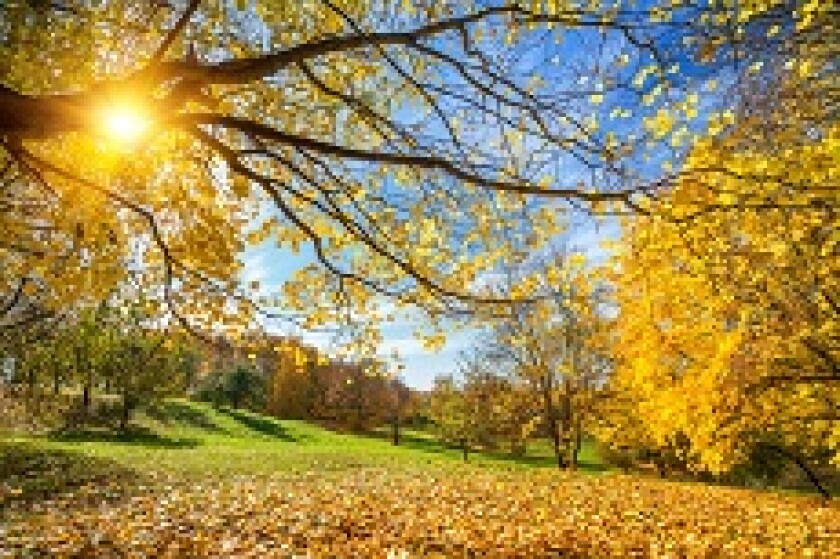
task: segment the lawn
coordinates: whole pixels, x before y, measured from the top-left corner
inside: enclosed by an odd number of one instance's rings
[[[53,438],[7,438],[0,447],[0,557],[40,557],[46,555],[77,557],[163,556],[282,557],[415,556],[462,557],[719,557],[829,557],[840,545],[840,506],[811,497],[659,481],[605,471],[591,447],[585,447],[580,473],[556,472],[547,445],[536,444],[531,455],[521,459],[489,454],[472,454],[465,465],[458,449],[446,449],[421,432],[406,432],[401,447],[395,447],[385,438],[337,434],[304,422],[275,420],[246,412],[215,410],[202,404],[173,400],[140,421],[140,428],[127,436],[99,435]]]
[[[428,464],[446,465],[463,462],[462,450],[444,446],[427,433],[409,430],[403,432],[401,446],[395,447],[385,435],[361,436],[337,433],[303,421],[279,420],[244,411],[225,408],[218,410],[206,404],[177,399],[165,402],[139,418],[133,431],[126,435],[107,432],[57,436],[46,438],[17,437],[7,438],[5,452],[65,454],[67,459],[91,460],[133,470],[138,474],[165,474],[176,476],[217,476],[271,474],[306,471],[313,469],[341,469],[399,464],[409,465]],[[541,467],[554,468],[554,459],[547,443],[534,444],[526,457],[514,457],[501,453],[469,453],[469,464],[483,467],[513,469]],[[592,445],[586,444],[581,455],[581,468],[592,472],[604,470]]]

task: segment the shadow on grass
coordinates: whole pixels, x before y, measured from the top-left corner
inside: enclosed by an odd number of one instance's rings
[[[441,456],[448,456],[453,459],[461,459],[462,455],[462,451],[461,447],[446,444],[438,440],[431,437],[422,436],[409,432],[401,432],[399,447],[403,448]],[[390,430],[383,430],[367,433],[364,435],[376,439],[391,442],[392,438]],[[491,456],[487,453],[471,449],[469,451],[469,457],[482,456]]]
[[[289,442],[296,442],[300,440],[300,437],[295,437],[289,434],[287,430],[278,421],[271,418],[259,416],[245,411],[224,407],[219,407],[218,411],[230,417],[250,430],[265,436]]]
[[[134,445],[152,448],[193,448],[199,446],[200,441],[190,438],[172,438],[162,436],[146,428],[134,426],[124,431],[118,431],[102,429],[63,430],[54,432],[49,435],[49,440],[64,442],[101,442]]]
[[[551,468],[558,469],[556,456],[538,455],[531,455],[517,456],[493,451],[480,453],[495,460],[519,464],[537,468]],[[592,460],[585,456],[578,457],[577,470],[582,472],[591,473],[600,473],[610,470],[607,466],[599,462]]]
[[[443,455],[454,453],[460,453],[462,449],[452,446],[448,446],[436,440],[409,433],[401,433],[399,446],[428,453],[439,454]],[[390,434],[384,434],[377,433],[372,436],[390,441],[392,440]]]
[[[527,454],[519,456],[497,451],[469,449],[469,457],[481,457],[499,462],[537,468],[557,468],[556,458],[552,455],[545,455]],[[459,458],[463,455],[460,447],[447,445],[433,438],[422,436],[408,432],[402,432],[400,438],[400,446],[408,449],[441,455],[449,455],[455,458]],[[589,473],[600,473],[610,470],[606,465],[584,453],[579,457],[578,470]],[[390,432],[379,431],[368,435],[374,438],[391,441]]]
[[[90,492],[94,489],[106,490],[101,496],[116,499],[120,498],[124,490],[137,486],[142,478],[137,473],[114,461],[98,457],[93,457],[67,450],[47,449],[31,443],[15,442],[0,442],[0,513],[14,504],[27,504],[63,496],[78,490]]]
[[[209,415],[206,410],[198,409],[189,403],[175,400],[167,400],[165,401],[156,403],[148,407],[145,412],[147,416],[166,425],[174,423],[178,423],[216,433],[227,433],[227,431],[216,424]]]

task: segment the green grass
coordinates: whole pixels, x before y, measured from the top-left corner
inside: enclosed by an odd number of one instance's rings
[[[500,451],[469,452],[469,461],[481,465],[493,467],[524,468],[557,468],[556,459],[548,440],[539,439],[528,442],[527,453],[523,456],[516,456]],[[436,455],[445,459],[463,461],[463,451],[459,448],[449,447],[441,444],[434,435],[428,432],[408,429],[403,429],[401,433],[401,447],[409,451]],[[598,455],[595,443],[584,441],[578,459],[578,470],[597,474],[604,471],[608,468]],[[390,428],[382,428],[375,433],[380,439],[390,441],[391,433]]]
[[[264,556],[265,549],[289,551],[288,556],[336,557],[369,556],[386,549],[404,549],[417,556],[497,556],[501,547],[518,546],[515,556],[625,557],[663,542],[674,543],[677,556],[706,556],[704,538],[685,537],[686,528],[704,523],[703,534],[740,550],[806,549],[818,558],[835,545],[819,538],[837,524],[839,510],[813,498],[658,480],[634,475],[589,475],[606,469],[588,443],[581,456],[581,473],[557,472],[548,441],[532,441],[527,456],[516,458],[499,453],[471,453],[468,465],[463,463],[461,449],[444,447],[426,432],[405,430],[401,446],[392,446],[385,429],[367,436],[336,433],[306,422],[284,420],[182,400],[171,400],[137,418],[132,430],[122,434],[104,431],[46,436],[0,436],[0,556],[159,556],[243,556]],[[819,537],[802,539],[802,526],[811,526]]]
[[[223,408],[218,410],[207,404],[177,399],[167,401],[138,417],[132,430],[124,434],[105,431],[36,437],[26,436],[6,437],[0,446],[0,456],[6,455],[4,462],[13,463],[16,455],[61,457],[67,471],[95,471],[108,464],[117,472],[132,471],[135,475],[200,476],[226,476],[289,473],[308,471],[338,471],[362,467],[375,467],[439,465],[462,465],[462,450],[444,446],[426,432],[405,430],[401,446],[395,446],[382,434],[366,436],[336,433],[305,421],[279,420],[245,411]],[[470,453],[468,466],[511,469],[555,467],[548,443],[538,442],[531,445],[527,456],[513,457],[500,453]],[[605,468],[588,444],[581,454],[581,470],[595,472]],[[18,473],[3,471],[0,465],[0,478]],[[80,468],[70,465],[76,462],[83,464]],[[31,473],[38,470],[30,465]]]
[[[0,433],[0,514],[8,504],[35,503],[44,499],[74,495],[106,486],[116,499],[167,483],[196,482],[243,477],[271,477],[314,473],[328,477],[359,469],[413,470],[466,469],[525,470],[556,467],[547,442],[532,443],[526,456],[514,457],[500,453],[470,452],[468,463],[464,464],[461,449],[446,447],[425,431],[403,430],[401,446],[394,446],[383,431],[369,435],[341,434],[304,421],[280,420],[245,411],[225,408],[216,409],[208,404],[173,398],[137,416],[127,433],[102,430],[36,436]],[[581,470],[595,472],[605,470],[588,444],[581,455]]]

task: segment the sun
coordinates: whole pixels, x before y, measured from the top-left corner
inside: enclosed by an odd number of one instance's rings
[[[138,107],[130,105],[114,105],[107,108],[104,115],[104,123],[105,129],[109,137],[120,142],[129,144],[134,142],[143,136],[150,129],[151,121],[147,113]]]

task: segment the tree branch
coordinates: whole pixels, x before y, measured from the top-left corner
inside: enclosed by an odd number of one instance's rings
[[[160,63],[172,44],[183,31],[191,18],[200,5],[201,0],[191,0],[185,11],[174,26],[164,38],[158,49],[151,58],[149,64],[154,65]]]

